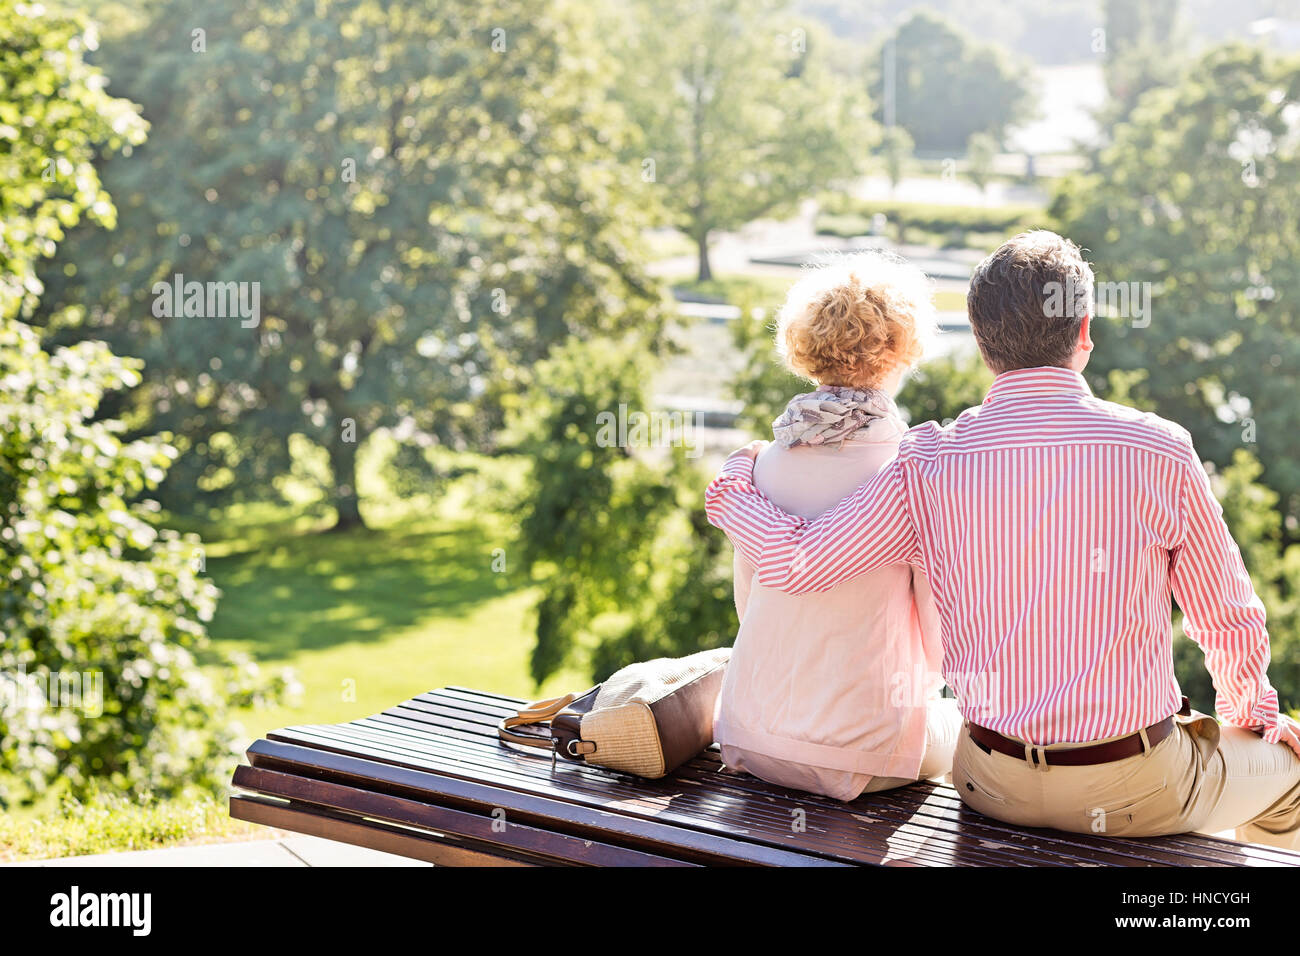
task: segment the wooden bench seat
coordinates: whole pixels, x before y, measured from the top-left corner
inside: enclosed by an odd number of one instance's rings
[[[424,694],[375,716],[338,725],[306,725],[277,730],[248,748],[249,765],[237,768],[230,813],[237,818],[448,865],[558,865],[673,866],[709,865],[1072,866],[1251,866],[1300,864],[1300,854],[1195,835],[1147,839],[1126,839],[1015,828],[965,809],[952,787],[925,782],[843,803],[770,785],[747,775],[722,774],[716,750],[704,753],[666,779],[654,781],[562,761],[553,769],[549,755],[506,747],[496,738],[496,722],[523,704],[519,699],[451,686]]]

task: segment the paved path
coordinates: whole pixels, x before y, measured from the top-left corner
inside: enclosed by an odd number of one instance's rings
[[[304,835],[288,835],[278,838],[75,857],[7,864],[13,867],[359,867],[422,867],[431,865],[420,861]],[[1232,831],[1215,835],[1227,839],[1233,839]]]
[[[277,838],[63,858],[8,864],[17,867],[375,867],[430,866],[424,862],[305,835],[288,835]]]

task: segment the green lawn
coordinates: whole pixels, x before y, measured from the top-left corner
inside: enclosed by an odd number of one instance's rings
[[[503,501],[518,500],[517,462],[476,459],[477,471],[448,484],[437,499],[364,507],[370,529],[324,534],[304,522],[237,517],[225,538],[215,537],[217,526],[206,531],[207,571],[223,592],[209,631],[215,642],[246,652],[265,667],[292,666],[303,689],[296,702],[271,710],[240,714],[249,739],[289,723],[343,721],[369,715],[431,688],[457,683],[520,696],[545,696],[587,686],[587,677],[576,667],[554,676],[538,689],[528,674],[528,656],[533,643],[531,609],[537,595],[520,567]],[[504,549],[505,571],[493,572],[495,549]]]

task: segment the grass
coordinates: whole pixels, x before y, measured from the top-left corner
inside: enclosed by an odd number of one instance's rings
[[[84,802],[68,800],[42,813],[7,813],[0,817],[0,864],[27,859],[49,859],[90,854],[154,849],[163,847],[263,838],[269,830],[229,817],[225,803],[209,796],[139,805],[106,793]]]
[[[670,284],[676,289],[686,290],[699,295],[742,306],[751,306],[777,307],[783,302],[787,292],[797,277],[793,272],[789,277],[765,275],[716,275],[711,279],[702,281],[692,277],[684,276],[670,280]]]
[[[365,509],[370,528],[325,534],[309,532],[288,518],[235,522],[223,539],[208,532],[208,571],[223,593],[209,632],[216,643],[247,652],[263,665],[293,667],[303,691],[297,700],[273,710],[239,714],[252,738],[274,727],[306,722],[338,722],[372,714],[432,688],[456,683],[526,697],[580,689],[590,683],[579,666],[569,667],[537,687],[527,670],[533,640],[531,610],[537,596],[519,563],[510,518],[500,502],[517,499],[520,463],[474,458],[474,472],[448,484],[434,501],[422,496],[404,504],[376,494],[377,503]],[[505,559],[505,571],[492,570],[497,555]]]
[[[965,292],[939,291],[934,294],[935,308],[941,312],[966,312],[967,303]]]
[[[697,255],[698,250],[695,242],[679,231],[671,228],[647,230],[643,235],[650,261]]]

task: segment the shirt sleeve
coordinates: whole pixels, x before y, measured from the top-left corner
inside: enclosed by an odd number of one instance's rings
[[[755,579],[764,586],[791,593],[825,591],[866,572],[897,563],[922,564],[918,539],[906,509],[900,460],[896,458],[833,509],[812,521],[786,514],[760,492],[753,484],[754,461],[745,453],[735,453],[728,459],[706,492],[706,512],[711,523],[726,532],[736,549],[755,567]]]
[[[1280,736],[1278,695],[1266,676],[1271,656],[1265,609],[1254,590],[1237,545],[1229,532],[1203,466],[1189,442],[1183,468],[1182,507],[1183,541],[1171,554],[1171,584],[1173,595],[1184,615],[1184,632],[1204,650],[1206,667],[1216,690],[1216,711],[1229,724],[1262,732],[1265,739],[1276,743]]]

